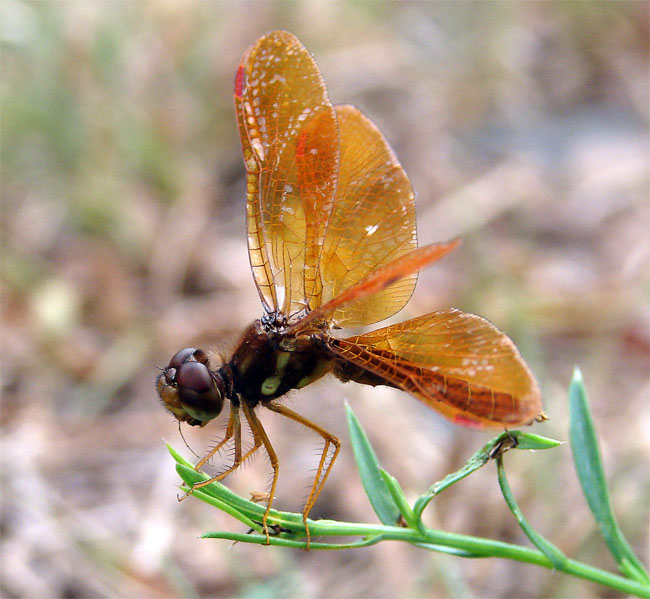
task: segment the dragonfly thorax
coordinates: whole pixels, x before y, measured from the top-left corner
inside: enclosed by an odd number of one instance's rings
[[[321,377],[332,368],[332,359],[312,337],[307,335],[291,336],[268,330],[263,322],[258,320],[251,324],[245,332],[228,365],[232,374],[234,392],[251,407],[268,402],[284,395],[292,389],[299,389]]]

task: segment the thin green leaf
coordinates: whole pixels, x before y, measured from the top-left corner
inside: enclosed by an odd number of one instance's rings
[[[252,529],[256,529],[261,530],[261,526],[231,505],[199,489],[193,492],[192,496],[230,515]]]
[[[380,473],[391,494],[394,501],[406,523],[414,529],[417,525],[413,512],[396,478],[391,475],[384,470],[380,468]]]
[[[252,528],[261,529],[260,525],[251,523],[261,522],[265,510],[264,506],[241,497],[219,482],[214,482],[192,492],[192,496],[221,510],[231,515]],[[271,509],[269,514],[268,525],[277,525],[296,534],[304,534],[304,526],[301,514],[291,514]],[[203,481],[209,478],[205,474],[195,471],[191,464],[172,448],[168,446],[171,455],[177,462],[176,470],[189,489],[194,483]]]
[[[236,509],[253,517],[261,517],[265,509],[260,505],[247,500],[237,495],[220,483],[216,482],[196,490],[193,494],[197,493],[200,491],[234,507]],[[196,472],[193,468],[189,468],[183,464],[179,463],[176,467],[178,473],[189,489],[193,484],[209,479],[206,475]]]
[[[185,465],[189,468],[193,468],[192,464],[186,460],[183,456],[174,449],[170,444],[166,443],[166,447],[171,455],[177,463]]]
[[[569,391],[570,419],[570,440],[574,462],[580,483],[590,509],[610,550],[621,570],[627,575],[646,585],[650,585],[650,577],[624,537],[613,512],[608,491],[596,434],[587,399],[586,391],[580,370],[575,368]]]
[[[397,522],[400,512],[387,485],[381,475],[377,458],[359,421],[348,404],[346,404],[346,412],[352,448],[357,466],[365,491],[374,510],[382,523],[388,525],[393,525]]]
[[[520,450],[541,450],[554,448],[562,444],[562,442],[535,434],[520,431],[516,431],[517,444],[515,449]]]
[[[503,495],[509,508],[517,520],[521,528],[534,545],[551,561],[556,569],[562,569],[568,559],[561,550],[534,530],[526,520],[515,500],[506,477],[502,456],[497,457],[497,471],[499,484]]]
[[[327,543],[311,541],[309,547],[310,550],[338,550],[364,547],[376,544],[383,539],[381,535],[376,536],[354,542],[346,543]],[[221,539],[252,544],[266,545],[266,536],[236,533],[225,532],[209,532],[202,535],[201,538]],[[270,536],[269,541],[269,545],[303,549],[307,549],[307,543],[304,541],[299,541],[279,536]]]
[[[462,468],[455,472],[449,474],[440,481],[435,483],[421,496],[415,502],[413,509],[414,514],[418,521],[421,521],[421,516],[424,510],[431,500],[438,494],[455,483],[464,478],[484,465],[490,458],[490,453],[503,436],[503,434],[489,442],[473,455],[470,458]]]
[[[554,448],[562,442],[534,434],[516,431],[507,431],[492,439],[473,455],[469,459],[463,467],[457,471],[448,475],[443,479],[435,483],[428,489],[427,493],[418,498],[414,504],[413,511],[416,518],[420,521],[422,513],[430,501],[438,494],[450,486],[461,480],[481,467],[497,455],[511,449],[529,450]]]

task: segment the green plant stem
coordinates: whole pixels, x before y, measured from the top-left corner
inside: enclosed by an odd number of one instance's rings
[[[468,558],[496,557],[537,565],[609,587],[618,591],[650,599],[650,589],[641,563],[623,559],[619,562],[628,578],[593,567],[569,558],[532,528],[517,505],[508,483],[502,461],[503,452],[509,449],[543,449],[557,446],[560,442],[518,431],[509,431],[493,439],[471,457],[463,468],[430,487],[411,507],[396,479],[380,468],[375,454],[359,422],[348,406],[348,418],[353,448],[362,480],[372,505],[383,524],[350,523],[325,520],[309,521],[310,537],[362,537],[357,540],[341,543],[311,540],[311,550],[338,550],[364,547],[388,540],[407,542],[421,548]],[[525,533],[537,548],[531,548],[494,540],[430,529],[422,521],[420,516],[428,503],[443,490],[456,483],[496,457],[499,483],[506,502]],[[194,490],[193,496],[225,511],[259,534],[208,532],[202,537],[306,549],[305,534],[302,515],[270,510],[267,521],[270,538],[263,530],[264,507],[236,495],[218,482]],[[177,471],[188,487],[208,477],[198,472],[170,447],[170,451],[177,461]],[[394,526],[400,513],[406,526]],[[599,488],[605,488],[602,481]]]
[[[553,563],[542,553],[538,550],[499,541],[428,529],[422,532],[400,527],[329,521],[310,521],[309,526],[313,536],[359,536],[366,537],[362,541],[340,545],[312,541],[309,547],[313,550],[323,549],[328,550],[362,547],[388,540],[402,541],[420,545],[424,543],[460,549],[479,557],[499,557],[536,565],[555,570]],[[641,597],[650,597],[650,589],[634,581],[568,558],[559,571]],[[267,543],[263,535],[246,535],[239,533],[213,532],[202,535],[206,538],[215,538],[260,544]],[[274,545],[298,548],[305,548],[305,542],[286,538],[272,537],[270,542]]]

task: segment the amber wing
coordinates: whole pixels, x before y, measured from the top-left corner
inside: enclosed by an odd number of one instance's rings
[[[480,428],[512,426],[528,424],[541,415],[541,399],[536,383],[512,341],[489,322],[478,316],[453,309],[430,314],[366,334],[342,339],[329,338],[327,344],[339,357],[356,366],[381,377],[392,384],[412,394],[456,423]]]
[[[387,142],[373,122],[353,106],[341,105],[335,107],[339,125],[341,150],[337,193],[325,239],[320,269],[323,291],[322,296],[312,309],[333,299],[384,265],[404,255],[417,246],[414,194],[407,176]],[[341,326],[355,326],[372,324],[390,317],[402,308],[410,298],[417,280],[417,271],[408,274],[382,291],[361,301],[342,306],[329,316],[333,322]]]
[[[235,103],[247,174],[247,220],[249,253],[253,274],[266,312],[281,312],[288,316],[299,315],[303,309],[314,310],[356,284],[378,268],[416,248],[414,195],[409,180],[390,147],[375,125],[353,106],[331,106],[321,75],[310,54],[291,33],[277,31],[263,37],[247,51],[238,70],[235,83]],[[402,308],[411,296],[417,277],[413,271],[373,297],[342,307],[327,317],[337,324],[348,326],[371,324],[387,318]]]
[[[247,220],[249,255],[254,278],[266,312],[281,312],[288,316],[298,313],[307,306],[311,298],[320,294],[318,262],[335,195],[339,157],[339,138],[336,116],[318,68],[310,54],[292,34],[277,30],[259,39],[244,55],[235,79],[235,104],[247,175]]]

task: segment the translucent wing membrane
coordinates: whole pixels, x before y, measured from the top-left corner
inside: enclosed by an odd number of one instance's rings
[[[447,243],[436,243],[413,249],[373,271],[356,284],[342,291],[331,300],[312,311],[296,323],[288,328],[286,332],[292,334],[302,330],[308,330],[313,323],[325,323],[330,322],[334,313],[342,313],[350,307],[352,313],[356,304],[361,304],[374,296],[399,284],[401,280],[442,257],[460,244],[460,240],[453,240]]]
[[[339,138],[336,117],[320,73],[311,55],[293,35],[281,30],[262,37],[245,55],[238,69],[235,81],[235,104],[247,174],[247,225],[250,262],[257,287],[267,313],[279,311],[288,316],[298,312],[306,307],[310,298],[321,293],[317,270],[321,249],[334,200],[339,158]]]
[[[320,269],[323,288],[322,297],[312,309],[329,301],[383,265],[405,254],[417,246],[414,194],[407,176],[388,144],[376,126],[354,106],[336,106],[341,143],[339,176],[336,197],[325,239]],[[405,276],[384,290],[361,301],[343,306],[331,315],[332,321],[341,326],[368,325],[388,318],[401,309],[411,297],[417,278],[417,270]]]
[[[244,56],[235,80],[235,103],[247,174],[247,217],[249,256],[255,281],[266,311],[294,315],[306,308],[314,310],[356,284],[373,271],[416,248],[414,195],[409,180],[390,147],[375,125],[353,106],[332,107],[319,71],[311,56],[294,36],[286,32],[274,32],[260,39]],[[418,273],[412,272],[376,295],[355,303],[348,303],[329,316],[340,326],[364,325],[380,321],[399,311],[411,297]]]
[[[452,309],[430,314],[369,333],[340,340],[330,338],[328,343],[336,354],[350,363],[385,379],[390,383],[408,392],[457,423],[478,427],[526,425],[541,414],[541,399],[536,383],[512,341],[489,322],[478,316]]]

